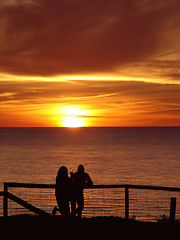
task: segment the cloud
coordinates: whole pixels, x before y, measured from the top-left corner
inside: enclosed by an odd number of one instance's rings
[[[103,99],[111,97],[117,94],[116,93],[115,89],[109,86],[109,83],[106,87],[106,83],[100,82],[96,82],[92,85],[89,81],[63,82],[41,82],[35,81],[19,82],[11,81],[13,82],[0,81],[0,102],[4,104],[9,104],[13,103],[16,105],[21,104],[40,104],[51,103],[49,104],[59,103],[79,101],[90,101],[94,99],[94,101],[99,98]]]
[[[173,110],[177,108],[179,111],[180,101],[179,94],[180,90],[180,86],[175,84],[160,84],[139,82],[115,81],[92,81],[84,81],[58,82],[43,82],[45,83],[35,81],[19,82],[8,82],[4,81],[0,82],[0,102],[5,105],[12,103],[16,105],[21,104],[41,104],[68,103],[72,103],[76,104],[79,102],[86,104],[97,106],[105,106],[116,109],[123,105],[129,108],[137,110],[145,109],[149,111],[153,109],[166,110],[170,109]]]
[[[130,64],[146,61],[160,54],[168,54],[169,51],[176,51],[178,46],[179,40],[178,30],[180,26],[180,2],[177,0],[165,0],[161,1],[145,0],[141,1],[131,0],[117,0],[107,1],[101,0],[95,1],[89,0],[85,1],[81,0],[38,0],[34,1],[27,0],[19,1],[8,0],[6,4],[4,0],[0,4],[1,25],[0,36],[0,71],[14,74],[29,75],[38,75],[45,76],[63,74],[77,74],[93,72],[101,72],[114,71]]]
[[[1,6],[4,7],[11,7],[22,5],[20,6],[26,5],[24,6],[28,5],[35,4],[35,1],[33,0],[1,0]]]

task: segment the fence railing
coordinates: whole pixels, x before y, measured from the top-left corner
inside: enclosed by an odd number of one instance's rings
[[[49,189],[53,189],[55,188],[55,184],[41,184],[23,183],[9,182],[5,182],[4,185],[4,191],[0,192],[0,196],[3,196],[3,216],[6,217],[8,216],[8,199],[9,199],[15,202],[34,213],[38,214],[39,215],[49,215],[51,214],[31,204],[17,196],[9,192],[9,188],[18,188]],[[116,189],[120,188],[124,190],[124,206],[125,218],[129,220],[129,207],[131,199],[129,197],[129,190],[131,189],[146,190],[151,190],[171,192],[180,192],[180,188],[174,187],[148,186],[150,185],[136,185],[122,184],[120,185],[94,185],[89,188],[85,188],[88,189]],[[176,206],[176,198],[172,197],[171,197],[169,214],[172,221],[175,220]]]

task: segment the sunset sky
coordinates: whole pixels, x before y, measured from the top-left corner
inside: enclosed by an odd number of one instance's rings
[[[73,127],[84,126],[88,127],[99,126],[180,126],[180,0],[44,0],[0,0],[0,127],[55,127],[68,126]]]

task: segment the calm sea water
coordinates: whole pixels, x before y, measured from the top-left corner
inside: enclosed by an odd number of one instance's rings
[[[65,165],[69,169],[76,171],[79,164],[83,164],[93,180],[94,184],[138,184],[180,187],[180,127],[155,127],[150,128],[79,128],[75,129],[61,128],[0,128],[0,192],[3,188],[3,182],[8,181],[16,182],[39,183],[55,183],[56,174],[61,165]],[[123,189],[115,190],[92,190],[86,193],[84,215],[113,215],[124,216],[124,194]],[[166,196],[158,192],[154,193],[146,191],[141,193],[131,190],[130,196],[131,200],[130,203],[131,215],[139,215],[142,220],[142,210],[147,213],[143,219],[154,219],[161,214],[160,209],[169,214],[169,201],[171,194],[167,192]],[[54,190],[24,190],[16,189],[15,194],[43,209],[50,212],[56,203],[54,195]],[[10,210],[14,214],[15,209],[19,213],[19,206],[10,205]],[[180,218],[180,205],[178,205],[178,215]],[[141,208],[143,202],[144,209]],[[140,210],[136,209],[140,206]],[[2,216],[2,209],[0,214]],[[147,212],[147,206],[149,207]]]
[[[76,171],[78,165],[83,164],[86,170],[91,176],[95,184],[144,184],[180,187],[180,127],[167,127],[155,128],[151,128],[79,128],[75,129],[61,128],[0,128],[0,180],[1,188],[4,181],[10,181],[40,183],[54,183],[57,171],[61,165],[65,165],[69,169]]]

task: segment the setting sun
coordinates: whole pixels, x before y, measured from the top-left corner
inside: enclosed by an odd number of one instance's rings
[[[79,117],[75,117],[67,116],[66,118],[65,116],[65,121],[63,122],[62,123],[63,126],[66,127],[83,127],[85,123],[84,123],[83,119]]]
[[[64,127],[82,127],[86,126],[86,122],[85,117],[86,119],[87,113],[90,111],[85,110],[78,106],[66,106],[57,111],[57,112],[61,114],[60,120],[60,125]]]

